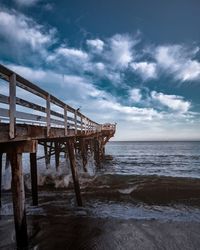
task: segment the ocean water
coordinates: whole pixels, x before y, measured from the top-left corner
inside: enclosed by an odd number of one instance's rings
[[[29,249],[162,249],[198,249],[199,244],[200,216],[200,142],[109,142],[106,146],[106,154],[105,159],[100,168],[96,168],[92,154],[89,155],[88,167],[88,173],[83,172],[80,158],[77,159],[82,198],[84,207],[77,207],[68,161],[61,155],[61,165],[58,173],[55,169],[54,158],[47,170],[42,159],[38,163],[39,205],[35,208],[31,203],[30,180],[28,160],[28,154],[24,158],[24,176],[26,188],[26,205],[30,242]],[[0,212],[0,249],[15,249],[15,242],[12,206],[12,197],[9,188],[9,170],[4,170],[3,181],[6,190],[3,192],[2,205]],[[38,157],[44,152],[40,149]],[[172,237],[170,242],[166,236]]]
[[[187,177],[200,178],[200,142],[196,141],[190,142],[191,141],[181,142],[170,142],[163,141],[165,142],[108,142],[106,149],[106,153],[112,156],[113,159],[109,161],[105,168],[102,170],[107,173],[118,174],[125,174],[130,175],[134,174],[139,175],[159,175],[166,176],[183,177]]]

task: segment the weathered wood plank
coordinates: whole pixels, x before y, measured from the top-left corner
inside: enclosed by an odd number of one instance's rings
[[[29,121],[34,121],[46,123],[46,117],[44,116],[32,114],[20,111],[16,111],[15,114],[16,118],[15,121],[18,122],[20,118],[21,119]],[[8,117],[9,119],[9,111],[8,109],[0,108],[0,116],[3,117]],[[65,122],[64,121],[51,118],[51,124],[64,126]],[[61,114],[57,113],[56,115],[54,111],[50,111],[52,115],[63,118]],[[70,121],[74,121],[74,119],[70,117],[66,118]],[[82,127],[79,125],[77,125],[78,128]],[[72,123],[71,124],[74,128],[74,124]],[[81,122],[79,121],[78,121],[79,123]]]
[[[66,137],[64,132],[64,128],[59,127],[52,127],[51,130],[50,137],[47,137],[47,128],[44,126],[38,126],[31,124],[17,124],[16,127],[16,137],[11,141],[18,141],[34,139],[41,140],[56,140],[54,139],[58,138],[61,140],[67,138],[67,137],[71,137],[75,135],[74,129],[70,127],[68,130],[68,134]],[[0,123],[0,143],[4,143],[10,141],[9,134],[9,124]],[[78,129],[77,134],[77,135],[81,135],[81,131],[79,130]],[[73,124],[69,123],[68,124],[73,126]]]
[[[21,106],[24,107],[39,111],[40,112],[46,113],[46,108],[37,104],[30,102],[20,98],[16,97],[16,104]],[[0,103],[9,104],[9,98],[7,96],[0,94]],[[61,118],[65,119],[64,118],[64,115],[55,111],[51,110],[51,115]]]
[[[46,123],[46,117],[38,115],[36,115],[19,111],[16,111],[16,116],[18,123],[20,119],[22,120],[26,120],[28,124],[28,122],[35,122],[39,124],[40,123]],[[64,121],[59,120],[51,118],[50,120],[50,124],[55,125],[64,126]],[[1,108],[0,109],[0,116],[5,117],[9,117],[9,110]],[[73,123],[70,124],[73,125]]]
[[[28,152],[29,153],[35,153],[37,150],[37,144],[38,146],[37,140],[31,140],[29,141],[18,141],[20,142],[14,141],[10,142],[0,143],[0,153],[9,153],[13,151],[14,151],[19,154],[22,153]]]

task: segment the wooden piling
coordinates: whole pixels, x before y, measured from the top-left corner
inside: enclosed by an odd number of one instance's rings
[[[16,236],[17,248],[19,249],[23,249],[27,247],[28,243],[27,226],[26,221],[25,200],[24,182],[23,179],[22,158],[22,153],[17,153],[14,149],[9,155],[9,159],[11,164],[12,174],[12,191],[13,205],[14,219]]]
[[[60,147],[59,142],[55,142],[55,162],[57,172],[59,168],[60,151]]]
[[[1,206],[1,191],[2,187],[1,189],[2,181],[2,153],[0,153],[0,208]]]
[[[94,139],[94,156],[95,162],[97,167],[100,167],[100,153],[99,142],[98,138],[96,139]]]
[[[9,160],[8,153],[6,153],[6,158],[5,165],[5,169],[8,169],[10,164]]]
[[[48,150],[48,146],[47,142],[44,142],[44,148],[45,160],[46,168],[49,168],[50,163],[50,159],[51,155],[49,153],[50,150]]]
[[[31,178],[32,195],[32,202],[33,206],[37,206],[38,204],[38,191],[37,174],[37,160],[36,153],[30,153],[30,162]]]
[[[82,200],[80,191],[80,187],[79,182],[77,169],[76,168],[76,164],[74,150],[75,152],[74,145],[74,139],[71,138],[67,140],[67,144],[68,152],[70,163],[71,169],[74,185],[75,192],[77,201],[77,205],[80,206],[82,206]]]
[[[84,139],[80,139],[79,141],[80,147],[80,151],[82,159],[83,168],[84,172],[87,172],[86,163],[87,165],[87,153],[86,149],[85,140]]]

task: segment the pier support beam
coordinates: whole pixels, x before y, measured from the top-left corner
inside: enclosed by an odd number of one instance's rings
[[[8,154],[6,152],[6,158],[5,165],[5,169],[8,169],[10,164]]]
[[[36,153],[30,153],[30,162],[31,178],[32,195],[32,202],[33,206],[37,206],[38,204],[38,191],[37,174],[37,160]]]
[[[85,140],[84,139],[80,139],[79,141],[81,154],[83,167],[84,172],[87,172],[86,163],[87,165],[87,154]]]
[[[59,166],[60,152],[60,147],[59,142],[55,142],[55,158],[56,170],[58,171]]]
[[[100,154],[99,141],[100,140],[96,139],[94,141],[94,156],[95,162],[97,167],[100,167]]]
[[[28,240],[27,227],[26,220],[25,203],[25,199],[24,182],[23,178],[22,161],[22,153],[17,153],[14,149],[14,151],[9,153],[9,159],[11,164],[12,174],[12,188],[13,206],[14,218],[15,226],[17,249],[23,249],[27,247],[28,245]]]
[[[46,142],[44,142],[44,150],[45,158],[46,168],[49,168],[50,162],[51,152],[49,148],[48,150],[48,143]]]
[[[79,183],[78,174],[76,166],[75,156],[74,151],[75,151],[74,146],[74,139],[68,139],[67,142],[68,153],[70,162],[71,169],[74,185],[75,192],[76,196],[77,204],[78,206],[82,206],[82,200],[80,191],[80,187]]]
[[[1,206],[1,194],[2,186],[1,188],[2,184],[2,155],[4,154],[0,153],[0,208]]]

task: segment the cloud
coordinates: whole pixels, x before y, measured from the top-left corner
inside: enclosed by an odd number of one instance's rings
[[[62,45],[58,47],[52,52],[49,52],[49,53],[46,58],[46,61],[48,65],[52,65],[52,61],[53,62],[55,66],[54,67],[58,69],[60,69],[61,72],[66,73],[70,73],[75,74],[73,73],[79,74],[84,72],[85,71],[90,70],[91,67],[94,68],[94,65],[90,63],[90,55],[86,52],[80,49],[72,48],[66,46],[66,45]]]
[[[38,50],[55,42],[54,36],[55,34],[55,29],[50,29],[48,30],[41,25],[38,24],[30,18],[27,17],[15,11],[0,10],[0,37],[3,37],[3,39],[6,39],[11,46],[15,46],[16,44],[21,45],[27,45],[33,49],[34,50]]]
[[[127,105],[123,103],[116,97],[105,91],[100,89],[94,85],[92,79],[88,77],[69,74],[62,75],[55,70],[37,69],[16,65],[7,65],[7,66],[48,91],[75,108],[79,107],[81,104],[81,111],[86,115],[99,123],[110,122],[118,122],[117,132],[118,134],[116,138],[129,139],[140,138],[146,138],[143,132],[146,131],[151,131],[152,138],[161,138],[168,130],[170,126],[174,126],[174,130],[180,126],[187,127],[187,124],[194,118],[194,126],[196,126],[196,121],[193,114],[188,110],[191,106],[190,102],[184,100],[183,97],[172,95],[168,95],[154,91],[151,92],[151,97],[154,102],[147,105],[146,107],[136,107],[137,102],[133,105]],[[132,97],[140,103],[142,98],[141,89],[135,88],[128,92],[133,95]],[[32,97],[26,94],[24,97],[22,94],[21,98],[33,100]],[[161,104],[158,110],[158,103]],[[167,111],[164,107],[168,107]],[[126,133],[126,137],[124,137],[124,133]],[[145,99],[143,103],[145,105]],[[159,136],[156,134],[159,132]]]
[[[107,111],[110,110],[113,112],[117,112],[118,113],[117,117],[119,120],[134,121],[141,121],[151,120],[154,118],[160,118],[162,117],[162,113],[160,113],[154,109],[152,108],[138,108],[138,107],[122,105],[122,104],[114,100],[109,100],[101,99],[99,102],[99,107],[106,111],[107,108]]]
[[[133,59],[133,47],[136,43],[136,41],[129,36],[127,35],[115,34],[117,35],[115,35],[109,39],[109,47],[110,51],[106,54],[107,58],[110,61],[112,61],[112,66],[116,68],[123,69],[127,68],[129,64]]]
[[[104,42],[102,40],[98,39],[95,39],[91,40],[86,40],[86,43],[93,51],[98,52],[102,52],[104,47]]]
[[[50,86],[53,87],[53,90],[56,90],[56,93],[67,99],[71,102],[75,100],[79,101],[87,99],[89,97],[93,98],[98,96],[104,99],[105,95],[104,91],[101,91],[96,88],[91,82],[88,78],[70,74],[61,74],[55,71],[49,70],[39,69],[35,69],[28,67],[11,64],[7,64],[7,67],[11,68],[11,69],[27,79],[38,85],[39,85],[46,89],[50,87]]]
[[[181,113],[186,113],[191,107],[191,103],[189,101],[185,101],[183,98],[183,97],[175,95],[168,95],[154,91],[152,91],[151,94],[152,99],[157,101],[161,103],[163,105],[169,108],[174,111]]]
[[[141,90],[137,88],[134,88],[129,91],[130,99],[134,102],[140,102],[142,98]]]
[[[67,58],[74,58],[80,60],[86,60],[88,59],[88,55],[87,53],[82,51],[82,50],[72,48],[62,47],[58,47],[60,48],[56,49],[56,54]]]
[[[157,78],[157,67],[156,63],[152,63],[152,62],[150,63],[145,61],[143,62],[134,62],[130,64],[132,65],[130,65],[133,70],[140,75],[142,79],[146,81],[147,80]]]
[[[111,120],[115,118],[122,117],[119,119],[132,120],[130,121],[139,120],[150,120],[154,117],[159,117],[162,115],[152,108],[139,108],[131,106],[122,105],[121,103],[116,100],[116,98],[103,90],[98,89],[88,78],[74,75],[62,75],[56,72],[51,71],[47,70],[38,69],[34,69],[27,67],[15,65],[6,65],[13,70],[27,79],[41,86],[46,89],[49,85],[56,89],[56,94],[58,95],[68,103],[75,105],[75,106],[82,105],[84,109],[93,114],[99,119],[99,113],[102,113],[101,117],[104,121],[105,116]]]
[[[159,67],[167,73],[170,73],[174,75],[175,79],[183,81],[188,81],[199,80],[200,78],[200,62],[194,59],[193,59],[199,50],[199,48],[192,49],[182,45],[169,45],[167,46],[158,46],[155,51],[154,56],[157,62]]]
[[[42,0],[13,0],[18,4],[24,6],[31,6],[36,4],[40,1]]]

